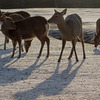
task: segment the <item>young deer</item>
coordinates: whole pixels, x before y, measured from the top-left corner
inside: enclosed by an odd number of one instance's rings
[[[21,56],[22,40],[22,39],[26,41],[29,41],[31,42],[34,37],[36,36],[41,42],[41,47],[38,57],[38,59],[41,55],[45,42],[47,43],[47,57],[49,57],[49,42],[50,42],[48,37],[47,36],[48,31],[49,27],[49,25],[47,21],[44,17],[38,16],[34,16],[36,17],[30,17],[16,22],[15,23],[11,17],[4,17],[4,20],[3,25],[7,26],[6,27],[10,32],[10,34],[6,34],[7,36],[8,37],[14,41],[16,41],[14,44],[13,52],[12,57],[14,57],[15,48],[16,44],[17,41],[19,45],[19,54],[18,58],[22,57]],[[26,42],[25,45],[25,46],[29,44]]]
[[[96,22],[96,32],[94,40],[94,44],[96,48],[100,43],[100,20],[99,18]]]
[[[59,11],[54,10],[55,12],[53,16],[48,20],[49,23],[53,23],[57,24],[58,28],[62,34],[62,48],[59,59],[58,58],[58,62],[60,62],[63,51],[66,43],[66,41],[71,41],[72,43],[72,49],[68,59],[70,59],[72,57],[73,53],[74,50],[75,53],[76,61],[78,61],[78,59],[75,46],[77,41],[77,38],[79,38],[82,44],[83,50],[83,57],[85,60],[85,55],[84,44],[83,40],[82,27],[82,21],[80,17],[76,14],[72,14],[66,17],[66,19],[63,18],[63,15],[65,15],[67,10],[68,9],[65,9],[61,12],[57,12]]]
[[[6,26],[3,24],[2,25],[1,28],[2,33],[4,34],[6,38],[5,39],[4,47],[6,47],[6,42],[8,37],[7,36],[7,35],[12,33],[9,33],[13,31],[8,30]],[[11,17],[15,22],[20,20],[24,19],[24,17],[18,14],[12,14],[8,17]],[[25,45],[26,43],[25,48],[25,49],[27,53],[31,44],[31,41],[33,40],[27,40],[29,41],[25,41]],[[5,17],[7,16],[3,15],[2,16],[0,19],[1,22],[2,20],[2,23],[4,22],[4,17]],[[17,42],[13,40],[12,42],[13,44],[13,48],[16,42],[17,44]],[[23,47],[22,50],[23,52]]]
[[[6,25],[2,25],[1,28],[2,33],[5,35],[5,36],[4,49],[6,49],[6,44],[9,39],[8,38],[6,35],[6,34],[10,34],[10,31],[4,26]],[[22,19],[24,19],[24,17],[18,14],[11,14],[10,16],[14,21],[18,21]],[[1,16],[0,20],[3,24],[3,16],[4,16],[6,15],[2,15],[2,18]],[[11,42],[14,43],[14,41]]]
[[[30,17],[30,14],[28,12],[24,11],[11,12],[1,12],[1,9],[0,12],[0,18],[3,14],[4,15],[11,17],[14,21],[16,21],[20,20],[20,17],[22,20],[22,16],[24,18]],[[4,49],[6,49],[6,43],[9,43],[9,39],[5,36]]]

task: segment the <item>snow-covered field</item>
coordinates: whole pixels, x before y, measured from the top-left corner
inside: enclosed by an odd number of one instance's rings
[[[49,58],[45,58],[46,54],[46,43],[43,51],[42,55],[40,59],[36,59],[39,52],[40,46],[40,41],[36,38],[33,40],[31,48],[30,48],[28,53],[22,52],[22,57],[19,59],[17,59],[18,55],[18,45],[14,58],[10,58],[10,57],[12,53],[12,43],[7,44],[7,50],[3,50],[4,40],[4,36],[0,31],[0,100],[100,100],[100,46],[98,46],[98,49],[95,49],[93,44],[85,44],[86,58],[87,59],[83,60],[82,47],[80,42],[78,42],[76,47],[79,60],[80,61],[76,63],[74,54],[71,60],[67,59],[69,55],[71,48],[71,43],[67,41],[63,54],[62,59],[60,63],[57,62],[61,50],[62,42],[62,41],[49,36],[50,40],[50,56]],[[90,30],[95,31],[95,24],[96,20],[100,17],[100,9],[88,9],[82,8],[84,9],[78,8],[74,9],[70,8],[69,10],[68,8],[68,15],[72,13],[78,13],[81,17],[83,21],[83,28],[87,30],[88,34],[90,34]],[[30,8],[32,9],[6,9],[2,9],[2,11],[14,11],[23,10],[27,11],[32,15],[30,16],[41,15],[48,19],[52,16],[53,12],[53,8],[45,8],[40,9],[36,8],[34,9]],[[63,9],[64,8],[59,8],[56,10],[62,11]]]

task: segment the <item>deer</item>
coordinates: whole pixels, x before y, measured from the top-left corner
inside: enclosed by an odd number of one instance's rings
[[[18,14],[24,17],[25,18],[30,17],[30,14],[28,12],[24,11],[18,11],[14,12],[1,12],[5,15],[8,16],[12,14]]]
[[[15,22],[21,20],[22,19],[26,19],[24,17],[18,14],[11,14],[9,17],[11,17]],[[3,34],[4,34],[6,38],[5,39],[9,38],[7,36],[7,34],[10,34],[10,30],[7,29],[5,25],[2,25],[1,29]],[[29,48],[31,45],[32,40],[27,40],[29,41],[24,41],[25,47],[26,52],[28,52]],[[3,24],[4,18],[5,17],[8,17],[6,16],[5,16],[4,13],[0,19],[0,20]],[[12,41],[13,46],[14,48],[14,43],[16,42]],[[5,45],[3,46],[6,46],[6,41],[8,40],[5,40]],[[22,51],[24,51],[23,48],[22,46]],[[17,42],[16,43],[17,45]]]
[[[69,56],[68,59],[72,59],[71,58],[73,54],[73,50],[75,54],[76,62],[77,62],[79,61],[77,56],[76,49],[75,47],[78,39],[80,39],[81,43],[82,43],[83,51],[83,59],[84,59],[86,58],[85,51],[83,36],[82,31],[82,21],[79,15],[78,14],[74,14],[68,15],[64,20],[64,15],[66,14],[67,10],[68,9],[64,9],[62,12],[58,12],[58,11],[54,9],[54,13],[55,12],[53,16],[48,20],[49,23],[53,23],[58,25],[57,26],[59,30],[62,34],[62,48],[58,61],[59,63],[61,60],[61,59],[63,52],[66,42],[67,41],[71,41],[72,43],[72,48]]]
[[[1,28],[2,33],[5,35],[4,50],[5,48],[6,50],[6,44],[9,39],[8,38],[6,35],[6,34],[10,34],[10,31],[4,26],[6,25],[2,25]],[[14,21],[18,21],[19,20],[24,19],[24,17],[18,14],[11,14],[10,16]],[[4,19],[3,21],[3,16],[6,16],[4,15],[3,14],[0,18],[0,20],[3,24]],[[14,41],[11,42],[14,43]],[[22,50],[23,52],[23,47]]]
[[[9,16],[12,17],[14,21],[17,21],[18,20],[21,18],[19,16],[23,17],[24,18],[30,17],[30,14],[28,12],[25,11],[16,11],[16,12],[1,12],[1,10],[0,10],[0,16],[5,15],[5,16]],[[5,35],[4,50],[6,50],[6,43],[9,43],[9,39]],[[18,17],[16,18],[17,15]],[[18,16],[18,15],[20,15]]]
[[[49,25],[46,19],[47,18],[45,18],[41,16],[39,16],[29,17],[16,22],[14,22],[14,20],[10,17],[5,17],[4,15],[4,20],[3,25],[5,25],[5,26],[10,32],[10,34],[6,34],[6,36],[10,38],[10,39],[14,41],[13,45],[14,43],[13,52],[11,58],[15,57],[14,56],[16,43],[17,41],[19,45],[19,54],[18,58],[22,57],[21,56],[22,42],[22,40],[26,41],[25,47],[26,46],[29,44],[30,44],[29,47],[31,44],[30,42],[34,39],[32,38],[36,37],[40,40],[41,44],[41,46],[39,54],[37,58],[40,58],[45,42],[47,43],[47,56],[45,57],[49,57],[49,49],[50,41],[47,35],[48,35]],[[27,41],[31,41],[29,42],[27,44]]]
[[[97,47],[100,43],[100,17],[96,22],[96,33],[94,39],[94,45],[97,49]]]

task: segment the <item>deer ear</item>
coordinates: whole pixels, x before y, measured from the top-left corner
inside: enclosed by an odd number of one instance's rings
[[[60,13],[63,15],[65,15],[67,11],[67,9],[65,9]]]
[[[6,18],[6,15],[4,14],[1,15],[3,16],[1,17]]]
[[[57,13],[58,11],[54,9],[54,12]]]
[[[3,21],[6,21],[6,17],[3,13],[2,15]]]
[[[0,13],[0,21],[3,21],[1,22],[6,21],[6,16],[2,13]]]

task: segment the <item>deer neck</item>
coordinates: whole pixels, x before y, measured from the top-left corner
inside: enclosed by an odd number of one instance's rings
[[[58,28],[62,34],[69,31],[69,28],[67,27],[69,27],[66,23],[64,19],[58,24],[57,23]]]
[[[70,26],[63,20],[61,23],[57,24],[59,30],[62,34],[62,38],[65,40],[70,41],[72,40],[72,36],[71,32],[72,34]]]

